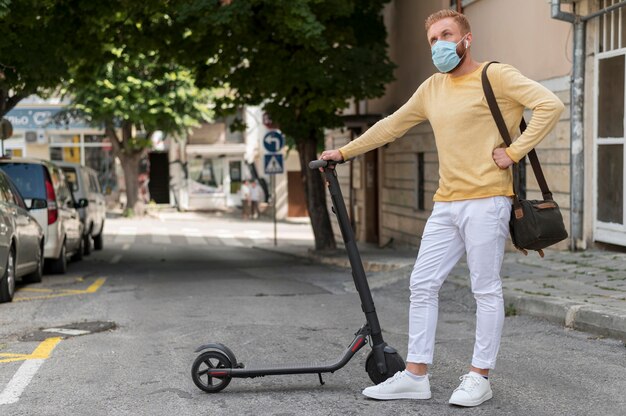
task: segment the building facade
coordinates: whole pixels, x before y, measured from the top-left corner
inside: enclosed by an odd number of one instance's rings
[[[471,22],[473,35],[472,54],[477,61],[497,61],[510,64],[555,93],[566,106],[557,126],[536,148],[549,186],[561,208],[571,238],[556,246],[561,249],[582,249],[601,242],[626,247],[624,168],[625,143],[624,133],[626,30],[626,2],[615,0],[463,0],[460,6]],[[346,202],[350,209],[359,240],[373,243],[418,246],[427,219],[432,209],[432,198],[438,186],[438,159],[432,130],[426,122],[413,128],[403,137],[390,144],[361,156],[352,163],[340,166],[338,171],[344,183]],[[436,71],[432,63],[423,23],[428,15],[443,8],[458,8],[456,1],[438,0],[393,0],[386,9],[384,16],[388,32],[389,54],[396,64],[395,81],[388,86],[385,95],[379,99],[355,103],[345,111],[346,129],[327,132],[325,148],[336,148],[355,138],[381,118],[392,113],[408,100],[420,84]],[[533,199],[540,199],[539,189],[529,166],[526,178],[527,197]]]
[[[191,131],[186,142],[178,149],[172,149],[170,155],[173,165],[175,187],[179,195],[175,196],[181,201],[181,208],[185,210],[234,210],[242,207],[241,194],[241,186],[245,180],[257,182],[264,192],[260,206],[263,215],[274,216],[271,211],[276,203],[276,218],[281,219],[288,217],[307,217],[307,213],[301,184],[299,158],[297,152],[283,147],[280,152],[283,157],[283,172],[275,174],[266,173],[263,141],[266,135],[272,128],[264,119],[263,111],[259,107],[251,106],[242,109],[238,115],[211,123],[206,123]],[[245,131],[232,131],[231,126],[236,117],[245,123]]]
[[[13,129],[13,136],[3,142],[4,155],[14,157],[29,157],[55,161],[62,161],[78,163],[92,168],[97,172],[102,189],[110,203],[114,204],[119,198],[120,191],[118,178],[120,169],[116,164],[110,142],[106,137],[103,129],[95,128],[80,120],[72,120],[61,123],[54,122],[54,116],[63,110],[67,103],[54,99],[44,100],[35,96],[23,100],[4,117],[11,122]]]

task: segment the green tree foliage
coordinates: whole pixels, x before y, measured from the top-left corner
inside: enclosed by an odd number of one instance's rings
[[[190,127],[198,126],[200,120],[209,120],[211,116],[209,92],[195,87],[195,77],[191,71],[174,63],[162,62],[156,52],[133,52],[124,47],[111,48],[112,59],[104,64],[93,73],[91,82],[78,82],[73,80],[68,83],[67,93],[72,99],[69,114],[79,115],[95,125],[104,126],[115,154],[119,158],[124,169],[128,208],[138,213],[138,177],[140,160],[145,156],[152,143],[151,139],[155,131],[161,131],[166,134],[183,135]]]
[[[61,77],[66,71],[67,65],[62,57],[55,48],[51,48],[47,42],[55,42],[60,41],[60,34],[54,32],[51,27],[55,21],[53,1],[37,1],[33,0],[13,1],[4,0],[0,4],[0,27],[2,27],[2,36],[0,36],[0,115],[4,115],[9,111],[22,99],[29,95],[57,85]]]
[[[169,47],[169,51],[181,61],[196,68],[199,84],[208,86],[225,85],[233,92],[221,104],[222,110],[248,104],[261,104],[299,152],[303,185],[307,196],[307,204],[316,241],[316,249],[335,248],[335,243],[326,206],[324,184],[318,172],[311,172],[307,166],[309,160],[317,159],[317,152],[322,146],[324,129],[343,126],[339,111],[348,106],[350,100],[372,98],[382,95],[386,84],[392,80],[393,65],[386,55],[386,33],[381,10],[388,0],[238,0],[225,1],[187,0],[180,3],[169,25],[180,36],[171,38],[172,46],[183,42],[184,48]]]

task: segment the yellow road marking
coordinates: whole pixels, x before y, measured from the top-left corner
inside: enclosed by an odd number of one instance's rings
[[[31,292],[46,293],[50,293],[54,291],[53,289],[33,288],[28,287],[24,288],[21,288],[16,291],[19,292]]]
[[[17,292],[26,292],[49,293],[49,295],[26,297],[15,297],[12,301],[23,301],[36,300],[49,299],[73,295],[90,294],[97,292],[107,279],[105,278],[98,278],[86,289],[82,290],[62,289],[53,289],[31,288],[22,288]]]
[[[87,288],[86,293],[94,293],[103,285],[106,280],[106,278],[98,278],[96,281]]]
[[[33,359],[45,359],[49,358],[51,352],[62,339],[61,337],[52,337],[48,338],[39,344],[35,350],[30,354],[22,354],[4,353],[0,353],[0,363],[6,363],[10,362],[23,361]],[[1,357],[6,357],[8,358],[1,359]]]

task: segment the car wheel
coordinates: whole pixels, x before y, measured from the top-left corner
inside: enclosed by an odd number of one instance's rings
[[[13,247],[11,247],[7,261],[4,275],[0,279],[0,302],[8,302],[12,301],[15,291],[15,252]]]
[[[41,243],[37,259],[38,264],[37,265],[37,270],[23,277],[22,280],[26,283],[40,283],[42,280],[44,265],[44,253],[43,242]]]
[[[63,274],[67,272],[67,260],[66,243],[64,239],[59,258],[50,261],[50,269],[51,273],[59,274]]]
[[[102,230],[98,235],[93,237],[94,245],[94,249],[97,250],[102,250],[103,248],[103,235]]]
[[[92,250],[92,243],[91,245],[92,238],[91,233],[89,233],[83,237],[83,254],[87,256],[91,254]]]

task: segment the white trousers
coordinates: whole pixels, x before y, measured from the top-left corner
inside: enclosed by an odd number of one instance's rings
[[[504,305],[500,272],[504,254],[505,243],[509,233],[508,225],[511,211],[511,199],[504,196],[486,198],[448,202],[436,202],[432,214],[427,222],[416,262],[411,275],[410,290],[409,340],[407,362],[432,364],[438,313],[438,293],[445,279],[462,256],[466,254],[470,272],[471,288],[477,305],[475,342],[472,363],[475,368],[494,369],[504,322]]]

